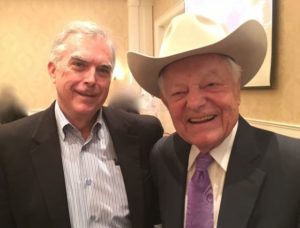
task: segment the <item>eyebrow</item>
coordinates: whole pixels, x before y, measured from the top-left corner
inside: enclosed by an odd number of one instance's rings
[[[86,64],[90,64],[90,62],[89,61],[84,59],[80,56],[71,56],[70,61],[70,62],[75,61],[80,61]],[[108,64],[102,64],[96,67],[99,68],[105,69],[111,71],[112,71],[113,68],[112,65]]]
[[[86,60],[79,56],[71,56],[69,63],[70,62],[75,61],[79,61],[89,64],[89,61]]]

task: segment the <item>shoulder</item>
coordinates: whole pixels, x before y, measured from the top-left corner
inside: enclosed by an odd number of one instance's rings
[[[250,141],[259,149],[260,153],[263,158],[264,164],[270,164],[267,166],[275,166],[274,169],[282,169],[291,174],[293,173],[297,175],[300,173],[300,139],[294,138],[280,134],[270,131],[253,127],[254,137],[254,141]]]
[[[126,125],[132,129],[134,129],[137,131],[145,131],[143,132],[152,131],[157,131],[161,132],[162,135],[163,131],[163,128],[161,123],[157,117],[149,115],[146,115],[131,113],[109,107],[103,107],[103,111],[104,117],[106,121],[117,123],[121,126],[122,126]]]
[[[296,154],[293,156],[300,156],[300,139],[298,139],[282,135],[275,132],[259,128],[252,126],[246,121],[244,119],[240,118],[237,132],[235,140],[237,146],[241,147],[248,146],[251,148],[255,145],[260,151],[268,151],[271,153],[284,153]]]
[[[291,153],[296,155],[300,157],[300,139],[295,138],[280,134],[275,132],[262,129],[256,128],[253,127],[255,134],[256,141],[257,141],[260,146],[260,147],[264,147],[267,145],[275,147],[281,152],[284,153]]]
[[[21,159],[24,151],[28,150],[31,146],[32,139],[36,129],[37,123],[41,119],[42,113],[38,113],[6,124],[0,126],[0,152],[1,160],[5,158],[10,160],[14,158],[13,160],[17,159]]]
[[[0,136],[1,142],[3,139],[10,138],[15,138],[20,137],[24,138],[31,137],[34,132],[37,128],[38,126],[47,125],[45,126],[55,125],[55,126],[52,127],[56,127],[55,123],[55,118],[54,111],[50,108],[36,113],[15,121],[1,125],[0,128]],[[47,129],[49,128],[48,126]]]
[[[22,134],[26,132],[32,131],[33,127],[40,118],[42,114],[43,113],[37,113],[12,122],[4,124],[0,126],[0,138],[1,136],[9,134],[9,135],[14,134]]]
[[[129,121],[135,122],[139,124],[146,125],[155,125],[160,124],[160,122],[158,118],[152,115],[139,114],[131,113],[124,111],[118,111],[119,115],[121,115],[126,119]],[[116,111],[117,113],[117,110]]]
[[[168,136],[166,136],[162,137],[160,140],[156,141],[158,142],[154,145],[153,150],[154,155],[156,153],[160,153],[157,151],[160,151],[168,149],[174,148],[174,138],[176,134],[177,133],[174,133]]]
[[[190,148],[191,145],[185,141],[179,136],[177,132],[176,132],[166,136],[162,137],[155,145],[154,149],[159,150],[168,150],[166,149],[174,150],[179,148],[182,149]]]
[[[162,125],[158,118],[154,117],[156,116],[145,115],[133,114],[128,114],[131,116],[127,119],[131,122],[131,129],[135,129],[133,131],[137,132],[138,135],[144,135],[144,137],[148,139],[153,138],[155,138],[155,142],[160,138],[163,136],[163,132],[164,132]]]
[[[276,137],[276,142],[278,143],[278,147],[282,157],[286,158],[285,160],[289,161],[290,163],[291,166],[293,162],[298,168],[299,166],[299,172],[300,170],[300,139],[293,138],[286,136],[278,134],[274,134],[274,137]]]
[[[185,141],[176,133],[176,132],[168,136],[165,136],[158,140],[155,144],[151,152],[151,158],[154,160],[158,159],[169,160],[185,159],[186,156],[188,156],[191,145]]]

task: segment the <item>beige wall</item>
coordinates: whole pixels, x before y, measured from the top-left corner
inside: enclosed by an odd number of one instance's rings
[[[60,0],[0,0],[0,68],[0,87],[7,85],[11,85],[14,89],[20,99],[26,106],[29,112],[45,108],[52,102],[55,97],[55,90],[49,79],[47,71],[47,62],[51,45],[56,34],[68,23],[73,20],[91,20],[104,25],[108,30],[116,44],[118,55],[118,59],[121,65],[125,66],[126,53],[128,41],[127,22],[127,0],[121,0]]]
[[[0,87],[7,84],[12,85],[20,98],[26,105],[30,111],[46,108],[55,96],[54,88],[49,79],[46,68],[49,50],[52,41],[56,33],[68,22],[75,19],[91,20],[103,24],[109,29],[118,49],[118,59],[125,70],[126,54],[128,47],[127,0],[87,0],[83,1],[75,0],[12,0],[8,1],[0,0],[0,74]],[[274,37],[275,49],[274,54],[273,87],[268,89],[254,89],[242,91],[241,113],[246,117],[255,119],[268,120],[295,125],[300,125],[300,107],[298,100],[300,96],[300,65],[298,61],[300,50],[298,43],[300,39],[300,15],[298,11],[300,3],[296,0],[277,1],[275,28],[276,32]],[[183,0],[153,0],[153,13],[154,21],[175,5]],[[164,109],[160,108],[163,113],[163,120],[170,130],[172,126]],[[121,81],[113,81],[111,92],[120,86]]]
[[[300,66],[299,62],[300,50],[299,42],[300,38],[300,15],[298,10],[300,6],[300,2],[296,0],[287,0],[283,1],[276,1],[277,9],[275,23],[275,29],[277,30],[274,38],[275,48],[273,58],[275,64],[272,76],[273,78],[273,87],[270,89],[259,89],[243,91],[242,98],[241,113],[246,116],[252,118],[268,120],[293,124],[300,124],[300,104],[299,100],[300,94]]]
[[[183,2],[183,0],[153,0],[153,15],[154,19],[156,19],[163,15],[164,13],[175,5],[181,2]]]

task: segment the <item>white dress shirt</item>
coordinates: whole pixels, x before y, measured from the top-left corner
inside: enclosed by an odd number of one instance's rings
[[[209,165],[208,171],[212,186],[214,201],[213,199],[214,219],[214,228],[216,228],[218,219],[222,195],[227,168],[234,140],[238,125],[238,121],[227,138],[218,146],[209,152],[214,159],[214,160],[210,166]],[[189,156],[186,188],[187,188],[190,181],[195,171],[195,162],[196,158],[201,151],[194,145],[192,145]],[[187,196],[187,190],[186,190],[185,211],[186,216]]]

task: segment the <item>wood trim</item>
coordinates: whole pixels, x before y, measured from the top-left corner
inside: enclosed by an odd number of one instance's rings
[[[298,138],[300,138],[300,125],[291,124],[280,122],[271,121],[256,119],[249,118],[245,118],[250,124],[256,127],[268,130],[273,131],[277,133],[293,137]]]

